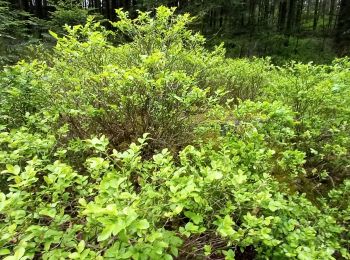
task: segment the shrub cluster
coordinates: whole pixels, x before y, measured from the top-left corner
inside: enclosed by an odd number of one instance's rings
[[[67,34],[62,37],[50,32],[58,40],[53,54],[47,59],[19,63],[2,71],[0,77],[0,256],[6,259],[221,259],[349,259],[349,190],[350,108],[350,61],[345,58],[326,66],[294,63],[279,67],[271,65],[268,59],[238,60],[226,59],[223,45],[213,51],[205,50],[203,37],[186,28],[191,19],[187,14],[176,16],[173,9],[159,7],[154,14],[140,12],[138,18],[130,19],[127,12],[117,11],[120,20],[112,24],[115,30],[109,31],[89,17],[86,24],[66,28]]]

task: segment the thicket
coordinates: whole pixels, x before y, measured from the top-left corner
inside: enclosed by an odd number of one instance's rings
[[[272,65],[269,59],[226,59],[223,45],[210,52],[204,48],[205,39],[187,28],[192,19],[188,14],[176,16],[173,9],[159,7],[155,14],[140,12],[136,19],[130,19],[127,12],[117,11],[120,20],[111,24],[117,30],[109,31],[89,17],[85,25],[67,26],[65,37],[51,32],[57,41],[53,52],[40,59],[5,68],[0,75],[0,255],[7,259],[198,259],[349,259],[349,171],[350,61],[346,58],[335,60],[332,65],[320,65],[293,63],[280,67]]]

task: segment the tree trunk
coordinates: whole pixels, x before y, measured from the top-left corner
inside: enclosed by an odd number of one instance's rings
[[[335,39],[339,55],[346,55],[350,54],[350,15],[349,17],[350,11],[350,1],[348,0],[342,0],[340,4],[340,6],[338,18],[338,23],[337,25]]]
[[[299,33],[301,30],[302,17],[304,6],[304,1],[302,0],[298,0],[297,7],[296,15],[295,26],[296,31]]]
[[[35,15],[39,18],[43,18],[43,9],[42,0],[35,0]]]
[[[24,10],[24,0],[19,0],[19,4],[18,2],[19,9]]]
[[[294,31],[296,8],[296,0],[289,0],[289,4],[287,20],[287,25],[286,29],[287,35],[291,35]]]
[[[224,8],[222,7],[220,7],[220,14],[219,23],[219,27],[222,28],[224,24]]]
[[[265,0],[264,3],[264,25],[267,26],[269,21],[269,14],[270,6],[270,2],[269,0]]]
[[[285,0],[281,0],[280,2],[279,9],[279,13],[278,18],[279,16],[278,23],[278,27],[279,31],[284,31],[286,18],[287,12],[287,1]]]
[[[310,17],[311,2],[311,0],[309,0],[307,1],[306,12],[306,18],[309,19]]]
[[[250,33],[251,35],[254,31],[255,25],[255,16],[256,4],[256,0],[250,0],[249,3],[249,17],[248,22]]]
[[[316,0],[315,3],[314,15],[313,20],[313,30],[315,31],[317,28],[319,16],[319,0]]]
[[[113,0],[104,0],[103,8],[104,10],[104,16],[108,19],[110,19],[110,4],[109,2]]]
[[[331,0],[330,5],[329,14],[328,27],[331,28],[332,28],[332,26],[334,19],[335,8],[336,0]]]
[[[47,4],[47,0],[42,0],[42,5],[43,3],[42,10],[42,14],[43,18],[47,18],[48,17]]]
[[[110,11],[109,15],[109,19],[112,21],[113,21],[116,15],[115,13],[116,5],[116,0],[109,0],[109,13]]]
[[[270,22],[273,26],[274,25],[276,13],[276,8],[278,1],[276,0],[272,0],[272,2],[270,8]]]

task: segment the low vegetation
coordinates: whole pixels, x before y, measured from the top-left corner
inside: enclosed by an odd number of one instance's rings
[[[112,23],[114,30],[108,30],[89,17],[85,25],[67,26],[65,37],[51,32],[57,41],[54,50],[35,60],[4,68],[0,75],[0,256],[7,260],[32,259],[304,259],[349,259],[349,240],[350,92],[350,62],[349,58],[335,59],[331,65],[317,65],[292,62],[280,67],[273,65],[269,59],[225,59],[225,48],[221,45],[210,51],[206,49],[204,37],[187,29],[192,19],[189,15],[174,15],[174,9],[158,7],[155,16],[141,11],[136,19],[130,19],[127,12],[117,11],[119,20]]]

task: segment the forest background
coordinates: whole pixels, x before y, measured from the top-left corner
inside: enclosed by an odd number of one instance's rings
[[[25,54],[29,56],[30,50],[26,47],[40,43],[50,47],[54,42],[52,37],[48,34],[48,30],[61,31],[64,24],[73,25],[85,23],[88,15],[92,14],[105,21],[105,25],[109,26],[107,20],[113,21],[117,19],[115,9],[122,8],[130,13],[131,17],[137,17],[137,10],[148,11],[153,11],[156,6],[163,5],[177,8],[177,13],[189,12],[192,16],[196,16],[196,20],[191,25],[194,30],[199,32],[206,37],[208,48],[224,41],[228,57],[256,57],[271,56],[274,63],[279,64],[292,59],[304,62],[330,63],[335,56],[343,56],[349,53],[350,31],[350,2],[345,0],[220,0],[216,1],[190,0],[171,1],[167,0],[88,0],[81,1],[70,0],[0,0],[0,40],[1,60],[3,64],[15,62]]]

